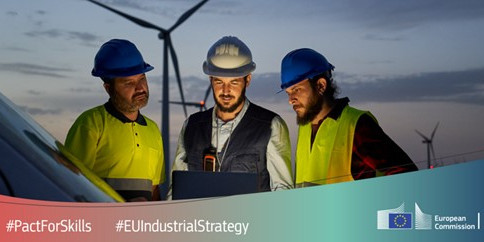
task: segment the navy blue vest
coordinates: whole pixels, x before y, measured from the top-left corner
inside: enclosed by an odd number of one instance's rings
[[[223,148],[226,149],[224,159],[222,162],[220,171],[225,172],[243,172],[258,173],[259,181],[259,191],[270,191],[270,180],[267,168],[267,159],[266,155],[267,147],[271,134],[271,124],[273,119],[277,114],[251,103],[244,116],[231,134],[228,146]],[[184,141],[187,157],[185,161],[188,165],[188,170],[203,171],[203,151],[211,145],[212,129],[212,116],[213,108],[206,111],[197,113],[190,116],[185,130]]]

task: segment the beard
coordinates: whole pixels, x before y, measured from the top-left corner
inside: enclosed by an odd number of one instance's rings
[[[141,108],[146,106],[149,99],[149,93],[148,89],[146,92],[137,93],[131,97],[131,101],[119,95],[114,90],[111,94],[111,99],[114,105],[120,112],[125,113],[131,113],[139,111]],[[138,99],[136,98],[141,95],[145,95],[145,97]]]
[[[213,96],[218,108],[221,112],[230,113],[234,112],[244,101],[245,99],[245,93],[246,89],[245,86],[241,92],[241,94],[234,104],[227,107],[223,106],[223,103],[218,100],[215,93],[212,88],[212,90]],[[219,98],[227,97],[231,97],[235,98],[234,96],[230,95],[225,95],[221,94],[220,96],[219,94]]]
[[[297,115],[297,124],[300,125],[304,125],[312,121],[318,114],[322,109],[324,101],[323,95],[318,95],[317,93],[313,92],[313,94],[306,107],[305,108],[306,110],[301,116]]]

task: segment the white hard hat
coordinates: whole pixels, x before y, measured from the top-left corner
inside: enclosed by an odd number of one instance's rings
[[[236,37],[232,36],[225,36],[212,45],[207,54],[207,60],[203,64],[203,69],[204,73],[211,76],[232,77],[239,77],[248,75],[256,69],[256,65],[252,60],[252,55],[250,49],[240,40]]]

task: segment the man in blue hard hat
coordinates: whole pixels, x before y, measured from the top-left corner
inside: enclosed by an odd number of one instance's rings
[[[98,106],[84,112],[79,116],[70,129],[66,137],[65,146],[90,169],[103,179],[128,201],[140,201],[159,200],[159,194],[158,185],[163,182],[164,154],[161,136],[157,124],[150,119],[140,113],[140,109],[148,104],[149,91],[145,72],[151,71],[153,67],[145,62],[141,54],[133,43],[120,39],[112,39],[102,45],[95,57],[92,75],[102,79],[104,88],[110,99],[103,105]]]
[[[206,111],[193,114],[186,120],[180,133],[173,170],[183,170],[219,172],[240,172],[257,173],[259,181],[259,191],[267,191],[293,188],[293,181],[291,167],[291,149],[287,125],[280,116],[249,101],[245,95],[246,88],[249,87],[255,67],[250,50],[238,37],[225,36],[212,45],[208,52],[206,60],[203,64],[203,70],[209,77],[216,106]]]
[[[387,136],[378,124],[376,118],[369,112],[356,109],[348,105],[349,101],[347,97],[339,99],[335,97],[339,91],[332,77],[333,65],[329,63],[325,57],[312,49],[302,48],[290,52],[283,58],[281,66],[281,88],[285,90],[289,98],[289,102],[296,113],[299,127],[296,157],[296,186],[301,187],[342,182],[373,177],[380,175],[388,175],[418,170],[416,166],[404,151],[393,141]]]

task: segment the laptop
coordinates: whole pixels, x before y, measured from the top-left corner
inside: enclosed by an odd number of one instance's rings
[[[241,194],[254,193],[258,192],[258,178],[257,173],[244,173],[222,172],[190,171],[173,171],[172,176],[172,200],[183,199],[203,198],[212,197],[227,196]]]

